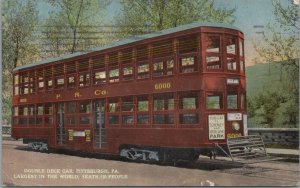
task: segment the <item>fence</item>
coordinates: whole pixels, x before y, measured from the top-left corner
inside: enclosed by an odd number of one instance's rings
[[[259,135],[262,137],[265,144],[288,145],[286,146],[299,146],[299,129],[295,128],[248,128],[248,134],[251,135]]]
[[[11,135],[11,126],[9,125],[3,125],[2,128],[2,135]]]

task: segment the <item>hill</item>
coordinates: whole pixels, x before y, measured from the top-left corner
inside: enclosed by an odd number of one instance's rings
[[[287,74],[283,69],[281,72],[281,63],[285,62],[277,62],[279,63],[261,64],[257,64],[253,66],[246,67],[247,94],[248,104],[248,112],[249,116],[248,121],[249,127],[299,127],[298,123],[292,125],[289,121],[289,116],[288,112],[292,110],[297,111],[297,120],[299,119],[298,114],[298,104],[295,104],[295,100],[291,99],[291,95],[285,86],[290,82]],[[269,104],[269,108],[270,110],[270,105],[274,105],[274,111],[271,115],[274,120],[273,125],[266,123],[266,117],[271,114],[265,115]],[[269,95],[273,96],[273,101],[268,100]]]

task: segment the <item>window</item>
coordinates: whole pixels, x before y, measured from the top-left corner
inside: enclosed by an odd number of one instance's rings
[[[227,54],[231,54],[236,55],[236,38],[230,37],[225,37],[225,41],[226,51]]]
[[[206,108],[209,109],[222,109],[223,107],[222,94],[220,93],[208,93],[206,99]]]
[[[20,75],[19,80],[19,94],[21,95],[28,94],[29,92],[29,78],[28,73],[24,73]]]
[[[198,122],[198,110],[197,112],[198,106],[198,93],[193,91],[189,92],[179,94],[179,118],[180,124],[197,124]]]
[[[118,67],[114,67],[110,69],[109,72],[109,81],[110,83],[114,83],[119,81],[119,68]]]
[[[18,123],[19,108],[16,106],[14,107],[13,108],[13,116],[12,123],[13,125],[17,125]]]
[[[193,35],[195,36],[190,36],[183,38],[182,38],[178,40],[179,42],[179,52],[180,54],[193,53],[197,53],[199,41],[197,35]]]
[[[67,75],[67,87],[70,88],[75,88],[76,86],[76,80],[75,75]]]
[[[204,39],[207,39],[205,40],[206,44],[206,52],[212,52],[219,53],[220,51],[220,36],[216,36],[218,35],[214,36],[208,36]]]
[[[79,87],[84,87],[89,86],[90,82],[90,74],[88,73],[80,73],[79,76]]]
[[[106,73],[105,69],[100,69],[102,70],[98,70],[94,72],[94,84],[97,85],[103,84],[106,83]]]
[[[148,115],[149,107],[149,101],[148,96],[138,96],[137,99],[137,123],[140,124],[148,124],[149,122],[149,113]]]
[[[67,102],[66,105],[66,124],[69,125],[75,125],[76,123],[76,114],[77,116],[76,112],[77,110],[76,106],[76,102],[74,101],[70,102]]]
[[[46,125],[50,125],[53,124],[53,107],[51,103],[48,103],[44,105],[44,122]]]
[[[193,109],[197,109],[198,107],[198,97],[197,93],[193,92],[189,92],[191,93],[185,93],[180,95],[180,109],[188,110]]]
[[[240,60],[240,72],[244,73],[244,61],[242,60]]]
[[[159,43],[153,44],[152,53],[153,51],[153,56],[154,58],[158,57],[169,56],[173,54],[174,52],[174,47],[172,39],[171,41],[164,41]]]
[[[206,60],[207,69],[221,69],[222,67],[221,61],[219,56],[208,56],[207,55]]]
[[[144,79],[149,78],[149,63],[147,62],[139,62],[137,65],[137,78],[140,79]]]
[[[180,114],[179,120],[180,118],[180,124],[197,124],[198,122],[198,114],[196,113],[187,113],[183,114]]]
[[[245,109],[246,105],[244,104],[246,104],[245,100],[246,102],[245,98],[245,94],[243,93],[241,93],[240,97],[241,95],[241,109]]]
[[[34,93],[36,88],[35,87],[35,72],[33,71],[28,74],[30,74],[29,83],[29,91],[30,93]]]
[[[173,124],[174,122],[174,115],[172,114],[154,114],[153,119],[153,123],[156,124]]]
[[[46,79],[47,86],[46,84],[47,87],[47,90],[51,90],[53,87],[53,83],[52,78],[50,78]]]
[[[236,71],[237,69],[237,63],[235,59],[236,58],[227,57],[227,70]]]
[[[153,102],[154,106],[153,107],[154,111],[165,110],[173,110],[174,108],[174,101],[173,94],[166,94],[164,95],[160,95],[154,96],[154,104]]]
[[[243,58],[244,54],[244,44],[242,40],[240,38],[239,44],[239,46],[240,56],[242,56]]]
[[[42,104],[38,104],[36,110],[36,115],[37,113],[36,118],[36,124],[38,125],[43,124],[43,118],[44,108]]]
[[[133,97],[125,97],[127,98],[122,98],[122,104],[121,108],[122,114],[122,125],[126,125],[133,124],[134,120],[133,114],[134,108],[134,106]]]
[[[123,65],[122,71],[123,75],[123,80],[133,80],[133,67],[130,63],[129,65],[127,64],[128,65]]]
[[[195,56],[186,56],[188,57],[184,57],[180,58],[179,67],[180,70],[178,71],[181,73],[188,73],[197,71],[197,67],[196,58]]]
[[[28,123],[31,124],[35,124],[35,106],[34,105],[30,105],[28,108],[28,116],[29,114],[28,119]]]
[[[109,112],[118,112],[119,110],[119,104],[117,99],[110,99],[109,102]]]
[[[127,97],[129,98],[123,98],[122,101],[122,107],[121,107],[123,112],[132,112],[134,109],[133,98],[131,97]]]
[[[37,72],[37,90],[39,91],[43,91],[45,86],[44,79],[44,73],[43,69],[39,70]]]
[[[110,115],[108,116],[109,122],[109,124],[114,125],[115,124],[119,124],[119,115]]]
[[[209,35],[205,37],[206,58],[206,60],[207,70],[216,69],[220,69],[222,68],[221,59],[221,53],[220,55],[221,50],[220,36],[218,35]]]
[[[170,58],[158,59],[154,60],[153,67],[153,76],[156,77],[167,75],[171,75],[173,74],[174,64],[174,59],[173,61],[172,57],[168,57]]]
[[[237,109],[238,107],[237,108],[238,102],[238,96],[236,92],[229,92],[227,95],[227,109]]]
[[[80,124],[90,124],[91,122],[90,118],[91,110],[91,105],[90,101],[82,101],[80,102],[79,103],[79,111],[80,115],[79,116],[79,120]]]
[[[64,78],[62,77],[58,77],[60,78],[55,78],[55,87],[56,89],[60,89],[64,88]]]
[[[153,111],[154,109],[153,116],[153,123],[156,124],[160,125],[163,124],[173,124],[174,122],[174,116],[173,112],[174,108],[174,98],[172,93],[166,93],[168,94],[156,95],[153,98]]]

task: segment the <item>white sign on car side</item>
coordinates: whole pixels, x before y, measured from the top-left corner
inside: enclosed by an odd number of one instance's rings
[[[225,115],[221,115],[217,114],[219,115],[209,115],[208,118],[209,134],[209,138],[210,140],[217,139],[225,139]]]

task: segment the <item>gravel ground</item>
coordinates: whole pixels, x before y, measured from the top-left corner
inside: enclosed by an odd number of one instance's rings
[[[201,158],[196,162],[192,163],[188,162],[180,162],[176,166],[138,163],[129,162],[118,160],[108,160],[96,158],[81,157],[56,153],[43,153],[26,150],[24,145],[20,142],[7,140],[3,142],[3,168],[2,177],[4,185],[8,186],[12,185],[17,186],[294,186],[299,185],[299,164],[295,163],[281,162],[277,161],[248,165],[242,167],[238,167],[230,165],[223,165],[225,161],[211,161],[206,158]],[[213,162],[213,164],[208,163]]]

